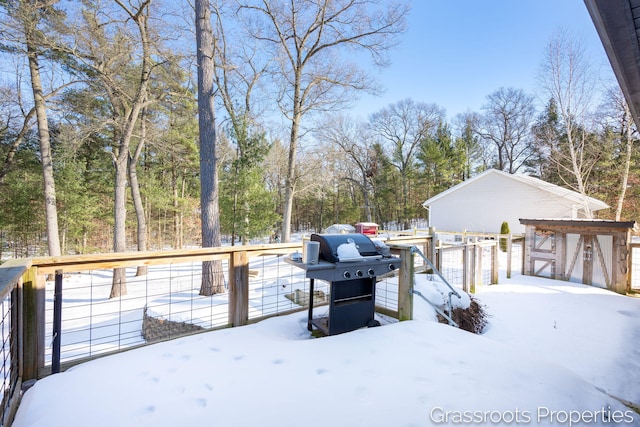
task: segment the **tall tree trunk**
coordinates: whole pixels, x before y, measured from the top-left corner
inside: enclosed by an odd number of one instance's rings
[[[50,142],[50,135],[48,126],[47,109],[42,87],[38,57],[34,44],[30,39],[30,30],[26,24],[27,43],[27,51],[32,88],[34,99],[40,144],[40,151],[43,174],[44,197],[45,203],[45,213],[47,229],[48,252],[50,256],[59,256],[61,253],[58,225],[56,195],[52,156]]]
[[[151,0],[145,0],[135,13],[127,9],[123,3],[117,2],[136,24],[139,31],[143,53],[139,80],[136,94],[131,103],[130,110],[123,113],[122,133],[119,137],[114,158],[116,174],[115,183],[114,210],[114,252],[122,252],[126,250],[126,187],[130,161],[130,144],[134,129],[146,102],[147,96],[147,90],[151,74],[150,51],[150,43],[147,25],[147,17],[148,7]],[[126,295],[127,291],[125,268],[118,268],[113,270],[113,279],[110,298]],[[142,217],[144,223],[144,213]]]
[[[218,182],[217,169],[214,97],[214,66],[213,62],[214,40],[211,22],[210,0],[195,0],[195,14],[198,74],[198,99],[201,191],[201,219],[202,247],[221,247],[219,210],[218,203]],[[200,294],[207,296],[224,292],[224,280],[221,261],[204,261],[202,267],[202,280]]]
[[[147,247],[146,243],[147,233],[146,219],[138,180],[136,167],[137,163],[136,156],[129,158],[128,171],[132,198],[137,221],[137,247],[138,251],[146,251]],[[142,276],[147,274],[148,268],[145,264],[137,267],[136,276]]]
[[[623,121],[626,126],[624,126],[624,136],[621,137],[626,141],[626,146],[624,162],[624,166],[621,183],[620,191],[617,202],[615,214],[615,220],[620,221],[625,198],[627,187],[633,149],[632,126],[633,121],[627,104],[624,102],[624,119]]]
[[[135,151],[134,155],[129,157],[128,162],[128,172],[132,198],[137,221],[137,247],[138,251],[146,251],[147,247],[147,229],[146,218],[137,175],[137,164],[144,146],[146,137],[146,126],[145,119],[146,107],[141,110],[141,132],[140,141]],[[136,276],[143,276],[147,274],[148,268],[145,264],[137,267]]]
[[[287,175],[285,183],[285,189],[283,215],[282,242],[290,242],[291,236],[291,228],[294,196],[296,180],[296,162],[299,128],[302,117],[301,110],[301,98],[299,81],[301,78],[298,73],[295,74],[298,75],[296,85],[294,90],[293,109],[293,115],[290,136]]]
[[[123,148],[124,142],[119,143],[120,151],[115,159],[114,208],[114,224],[113,247],[114,252],[122,252],[126,251],[126,196],[127,174],[128,151]],[[117,268],[113,270],[113,277],[110,298],[122,296],[127,294],[126,281],[126,268]]]

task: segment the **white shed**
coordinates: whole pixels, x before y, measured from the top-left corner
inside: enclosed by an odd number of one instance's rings
[[[502,221],[508,221],[511,233],[525,233],[525,226],[519,223],[519,218],[567,218],[574,219],[585,218],[581,194],[577,192],[522,174],[511,174],[494,169],[490,169],[439,194],[425,201],[422,206],[428,210],[428,225],[444,231],[463,231],[493,233],[499,233]],[[594,198],[588,197],[588,203],[592,212],[608,208],[607,204]]]

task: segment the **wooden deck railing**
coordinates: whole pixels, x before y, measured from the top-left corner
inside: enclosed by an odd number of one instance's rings
[[[62,280],[62,329],[60,333],[62,352],[62,370],[90,359],[146,345],[154,341],[144,335],[145,322],[155,316],[167,334],[159,339],[169,339],[196,331],[245,325],[269,317],[308,309],[305,305],[306,280],[303,271],[281,261],[284,256],[302,249],[302,243],[294,243],[164,251],[115,253],[11,260],[0,265],[0,328],[3,332],[4,382],[1,391],[3,398],[1,426],[9,425],[23,384],[51,374],[54,306],[54,274]],[[412,301],[413,271],[417,264],[408,248],[414,244],[428,257],[436,257],[443,261],[447,248],[443,245],[433,245],[433,236],[425,235],[391,237],[386,243],[403,259],[398,278],[378,285],[384,287],[385,299],[377,303],[376,310],[402,320],[412,319]],[[227,288],[225,294],[208,297],[199,296],[201,261],[222,260]],[[127,280],[128,294],[114,299],[108,299],[111,282],[111,271],[115,268],[130,268]],[[495,248],[497,242],[488,243],[473,242],[464,249],[478,254],[484,244]],[[148,274],[143,277],[135,277],[136,266],[150,266]],[[495,251],[490,249],[491,266],[497,265]],[[306,295],[306,298],[324,298],[322,289],[317,295]],[[491,272],[491,283],[497,282],[497,273]],[[483,269],[480,262],[470,272],[475,275],[475,269]],[[463,257],[461,262],[471,262],[469,257]],[[463,264],[458,269],[468,270]]]

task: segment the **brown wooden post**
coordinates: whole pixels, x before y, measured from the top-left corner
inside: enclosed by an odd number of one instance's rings
[[[583,270],[582,283],[586,285],[592,285],[593,279],[593,262],[596,256],[594,243],[593,242],[594,238],[597,239],[597,236],[585,234],[583,235],[584,239],[582,257],[582,266]],[[580,254],[578,260],[580,262]]]
[[[34,379],[38,379],[38,373],[40,368],[44,367],[45,331],[45,276],[37,274],[37,268],[30,268],[25,274],[22,281],[23,287],[23,313],[24,317],[23,332],[23,381]]]
[[[526,229],[524,245],[523,250],[523,275],[532,275],[533,271],[533,268],[531,260],[531,249],[534,244],[535,240],[535,230],[536,230],[534,225],[526,225]]]
[[[553,278],[557,280],[568,280],[568,278],[565,278],[566,266],[565,264],[567,248],[567,242],[566,233],[562,232],[557,232],[555,235],[555,244],[556,255],[555,264],[555,275]]]
[[[526,255],[525,253],[527,245],[527,241],[526,237],[523,237],[520,242],[521,248],[521,252],[520,250],[521,256],[521,269],[520,273],[525,276],[525,265]]]
[[[437,240],[436,242],[436,246],[434,252],[434,259],[432,259],[432,262],[438,271],[442,271],[442,265],[444,258],[444,252],[445,250],[441,240]]]
[[[413,320],[413,295],[412,291],[414,286],[414,256],[411,251],[411,247],[402,247],[400,250],[400,256],[401,260],[398,285],[398,317],[399,321],[409,320]]]
[[[229,323],[233,326],[242,326],[248,324],[248,308],[249,278],[249,267],[247,251],[236,251],[231,254],[230,260],[229,273]]]
[[[477,236],[475,239],[474,237],[473,252],[473,261],[472,282],[469,291],[471,293],[476,293],[476,286],[479,286],[483,284],[482,282],[483,252],[483,248],[478,242]]]
[[[465,243],[463,246],[463,291],[468,293],[470,286],[470,272],[471,256],[469,244]]]
[[[498,284],[499,280],[499,250],[497,241],[491,248],[491,284]]]
[[[435,266],[436,264],[437,248],[437,232],[435,227],[430,227],[429,229],[429,233],[431,237],[430,247],[430,251],[429,252],[425,252],[425,255],[428,256],[431,261]]]
[[[630,250],[628,243],[630,240],[630,235],[628,230],[625,232],[614,232],[612,238],[612,246],[611,279],[611,290],[625,295],[630,289],[630,284],[629,275],[630,270],[629,266]]]
[[[624,292],[625,294],[631,290],[632,280],[632,256],[631,237],[631,229],[627,229],[625,233],[624,238],[620,243],[621,247],[620,266],[621,272],[624,278],[623,285],[624,283]]]

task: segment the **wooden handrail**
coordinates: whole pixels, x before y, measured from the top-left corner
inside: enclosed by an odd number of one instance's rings
[[[28,269],[31,267],[32,263],[30,259],[11,259],[0,265],[0,301],[7,297]]]
[[[251,256],[257,256],[269,254],[280,254],[287,253],[292,250],[301,248],[301,242],[293,243],[270,244],[243,246],[235,246],[161,251],[121,252],[81,255],[69,255],[54,257],[45,257],[33,258],[31,262],[33,266],[38,268],[38,273],[49,274],[59,270],[66,272],[144,265],[151,265],[220,259],[221,260],[228,260],[230,255],[237,252],[246,252]]]

